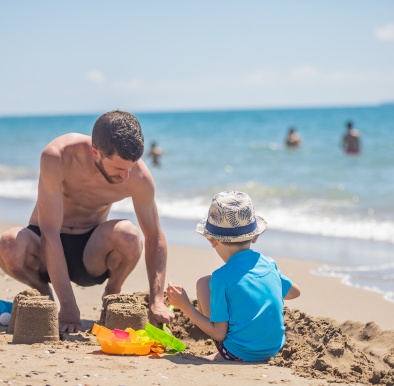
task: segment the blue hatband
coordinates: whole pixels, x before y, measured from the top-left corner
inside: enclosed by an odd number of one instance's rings
[[[206,229],[212,234],[220,236],[239,236],[247,234],[254,231],[257,227],[257,223],[256,219],[252,223],[247,225],[238,227],[232,228],[219,227],[212,224],[207,220],[206,225]]]

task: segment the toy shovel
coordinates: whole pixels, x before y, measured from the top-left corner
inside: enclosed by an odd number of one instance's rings
[[[172,335],[172,331],[170,329],[166,324],[167,323],[163,323],[163,331],[164,331],[169,334]],[[168,308],[168,309],[172,311],[174,310],[174,306],[173,305],[169,305]]]

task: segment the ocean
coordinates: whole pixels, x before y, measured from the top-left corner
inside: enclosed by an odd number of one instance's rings
[[[188,112],[148,113],[133,112],[140,121],[144,133],[146,146],[143,158],[151,168],[156,183],[156,198],[163,228],[170,243],[182,245],[208,247],[206,240],[194,232],[197,220],[206,216],[212,195],[224,190],[243,190],[251,196],[257,213],[265,218],[269,228],[260,238],[255,248],[268,255],[310,260],[322,263],[316,274],[341,277],[345,284],[380,292],[387,301],[394,301],[394,104],[368,107]],[[69,132],[77,132],[90,135],[92,127],[99,114],[86,115],[15,117],[0,117],[0,220],[25,224],[28,220],[37,192],[40,153],[47,143],[59,135]],[[341,148],[341,139],[345,131],[345,125],[350,119],[361,134],[361,153],[356,156],[345,155]],[[110,216],[135,219],[130,199],[115,204]],[[301,147],[287,150],[284,141],[288,130],[292,125],[302,137]],[[153,140],[164,151],[159,167],[154,167],[146,155]]]

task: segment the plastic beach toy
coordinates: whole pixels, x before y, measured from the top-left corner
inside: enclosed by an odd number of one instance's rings
[[[145,330],[152,339],[159,342],[160,343],[164,346],[169,347],[179,352],[184,350],[186,347],[186,345],[178,339],[173,336],[170,334],[154,326],[148,322],[145,326]]]
[[[96,337],[101,346],[101,350],[106,354],[129,355],[133,354],[138,355],[146,355],[150,353],[151,347],[154,343],[154,341],[148,337],[142,337],[136,333],[133,329],[129,328],[125,330],[118,330],[120,329],[111,330],[105,327],[95,324],[93,325],[92,332]]]
[[[11,314],[7,312],[3,312],[5,313],[0,314],[0,325],[7,326],[9,325],[11,317]]]
[[[0,314],[7,312],[7,313],[11,313],[12,309],[12,307],[13,303],[8,301],[0,300]]]
[[[163,323],[163,330],[167,333],[171,335],[172,335],[172,331],[170,329],[166,324],[167,323]],[[174,306],[173,305],[169,305],[168,308],[168,309],[172,311],[174,310]]]
[[[8,326],[10,321],[12,308],[13,303],[11,302],[0,300],[0,325],[7,326]]]

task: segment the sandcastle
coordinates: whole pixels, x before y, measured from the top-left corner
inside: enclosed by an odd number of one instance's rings
[[[147,309],[137,301],[132,295],[122,294],[117,294],[113,295],[108,295],[103,298],[103,307],[101,313],[99,324],[111,329],[125,329],[129,327],[133,328],[135,330],[144,329],[145,325],[148,320]]]
[[[42,343],[46,341],[59,341],[58,313],[56,303],[50,300],[32,298],[20,301],[17,308],[14,333],[12,343],[30,344],[35,343]]]
[[[59,340],[58,321],[58,311],[55,301],[49,300],[49,296],[41,296],[37,290],[29,289],[18,294],[14,299],[10,323],[7,332],[13,334],[13,338],[12,343],[26,344],[39,343],[47,341],[55,341]]]
[[[13,301],[13,305],[11,313],[11,316],[9,324],[7,331],[8,333],[13,334],[15,325],[16,313],[18,305],[21,300],[25,300],[29,298],[36,297],[41,297],[41,295],[39,291],[35,289],[28,289],[23,291],[16,295]],[[49,299],[48,295],[41,298],[45,299]]]

